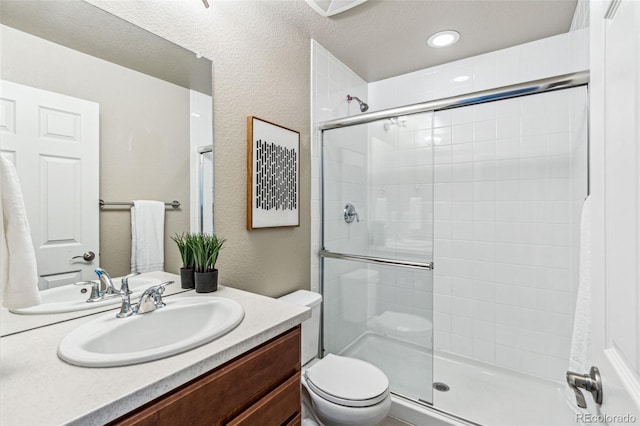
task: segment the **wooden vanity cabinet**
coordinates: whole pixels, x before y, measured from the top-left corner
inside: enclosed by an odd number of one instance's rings
[[[260,346],[166,394],[138,409],[112,422],[111,425],[170,426],[195,425],[264,426],[301,425],[300,378],[300,325]]]

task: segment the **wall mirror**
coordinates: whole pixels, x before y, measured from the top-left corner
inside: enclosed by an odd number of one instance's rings
[[[0,99],[0,146],[2,154],[17,165],[31,227],[40,234],[33,240],[37,255],[41,290],[66,286],[78,281],[96,278],[92,270],[99,266],[109,271],[114,278],[130,272],[131,246],[130,201],[141,199],[181,203],[178,209],[168,206],[165,212],[165,271],[175,273],[181,265],[178,253],[170,237],[177,233],[196,230],[213,231],[213,174],[211,61],[81,0],[49,0],[35,1],[1,0]],[[41,315],[16,315],[2,308],[2,336],[84,315],[95,310]],[[27,154],[18,151],[26,138],[40,138],[43,148],[24,164]],[[35,177],[22,174],[25,169],[37,170]],[[82,150],[82,155],[67,154],[75,148]],[[28,101],[15,101],[14,96],[24,96]],[[100,206],[100,198],[107,203],[124,203]],[[94,232],[95,238],[84,237]]]

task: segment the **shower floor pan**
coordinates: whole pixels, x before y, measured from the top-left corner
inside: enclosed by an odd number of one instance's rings
[[[539,378],[444,352],[436,352],[434,362],[432,379],[431,354],[424,347],[367,331],[346,348],[341,354],[364,360],[381,368],[389,378],[392,392],[413,400],[432,401],[435,408],[478,424],[490,426],[552,426],[575,425],[575,417],[565,400],[565,388],[563,384]],[[414,414],[410,420],[416,425],[429,424],[429,409],[416,404],[416,411],[424,411],[424,423],[415,421]],[[433,381],[448,384],[449,390],[445,392],[432,390]]]

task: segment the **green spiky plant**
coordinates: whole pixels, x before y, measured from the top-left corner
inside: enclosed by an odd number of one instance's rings
[[[224,243],[225,243],[226,239],[220,238],[214,234],[213,234],[210,239],[209,266],[208,264],[209,270],[214,270],[215,266],[219,253],[222,248]]]
[[[211,235],[200,233],[198,234],[193,234],[192,248],[194,260],[194,265],[196,272],[206,272],[213,271],[220,251],[223,245],[226,240],[215,235]]]
[[[194,234],[188,233],[183,233],[179,235],[176,233],[175,237],[171,237],[176,244],[178,248],[181,258],[183,264],[183,268],[188,269],[194,268],[194,257],[193,244]]]

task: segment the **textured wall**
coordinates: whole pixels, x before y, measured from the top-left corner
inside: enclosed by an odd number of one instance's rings
[[[303,32],[275,13],[268,2],[214,1],[208,10],[198,1],[181,2],[161,1],[115,2],[90,0],[96,5],[195,52],[199,52],[213,61],[214,142],[215,150],[215,229],[218,234],[228,239],[218,264],[222,284],[272,296],[277,296],[296,289],[309,287],[310,265],[310,153],[309,144],[310,122],[309,98],[310,90],[310,42]],[[298,131],[301,135],[300,228],[245,230],[246,200],[246,119],[247,115],[254,115]]]
[[[165,217],[165,271],[176,272],[181,265],[179,256],[169,236],[189,229],[189,91],[181,87],[93,57],[7,27],[3,27],[1,78],[18,83],[100,103],[100,197],[107,201],[125,201],[136,199],[179,200],[183,206],[179,211],[167,210]],[[109,271],[113,277],[130,273],[131,233],[129,209],[106,209],[100,212],[100,266]]]

